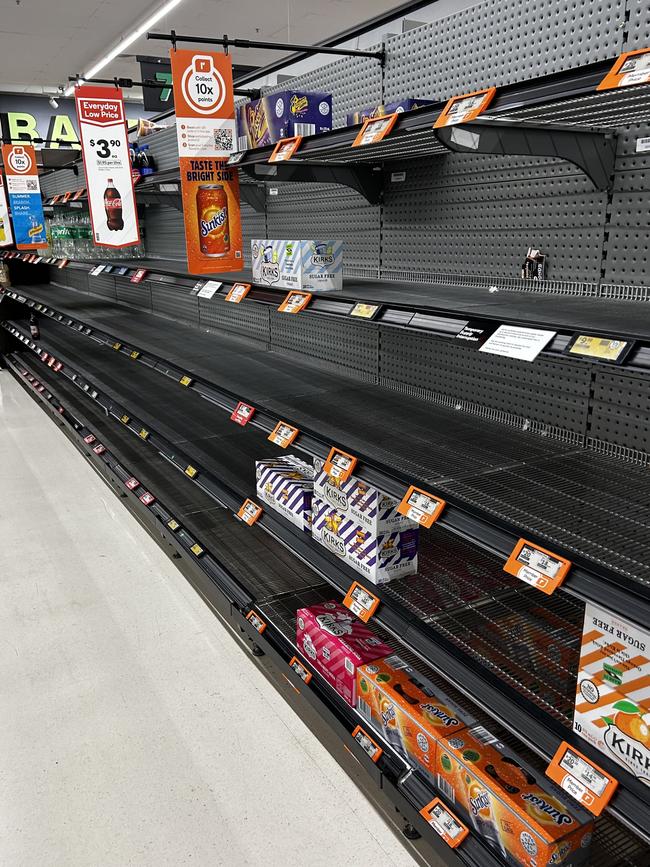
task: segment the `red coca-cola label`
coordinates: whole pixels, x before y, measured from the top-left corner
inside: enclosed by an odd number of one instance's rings
[[[122,202],[120,198],[111,199],[109,198],[105,198],[105,205],[106,209],[113,210],[122,209]]]

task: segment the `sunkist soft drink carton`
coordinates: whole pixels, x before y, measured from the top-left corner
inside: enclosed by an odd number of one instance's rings
[[[435,770],[437,787],[451,806],[456,805],[472,827],[500,856],[507,864],[534,867],[551,864],[560,864],[564,867],[581,867],[590,863],[589,852],[593,831],[593,818],[568,795],[511,751],[483,726],[474,726],[444,738],[438,742]]]
[[[313,467],[295,455],[287,455],[282,457],[256,461],[256,482],[258,498],[304,531],[311,532],[312,521]]]
[[[404,661],[397,654],[360,666],[357,671],[357,709],[370,725],[388,741],[398,753],[422,766],[430,776],[435,776],[435,758],[438,741],[446,735],[460,731],[476,722],[471,716],[457,707],[447,695]]]
[[[321,459],[314,459],[314,487],[312,533],[317,541],[350,564],[354,569],[376,584],[386,583],[394,578],[416,573],[419,536],[419,526],[397,512],[398,501],[353,475],[343,482],[329,476]]]
[[[237,122],[238,148],[242,150],[260,147],[277,142],[282,138],[297,136],[308,136],[332,130],[332,94],[316,92],[283,91],[267,95],[238,106],[236,114]]]
[[[264,285],[297,290],[320,291],[340,290],[342,286],[343,242],[335,240],[288,240],[254,239],[251,242],[251,257],[254,282]]]
[[[574,712],[574,729],[579,735],[622,766],[646,785],[650,785],[650,634],[607,610],[588,603],[586,607]]]
[[[352,614],[347,608],[335,601],[328,601],[300,609],[296,612],[297,634],[297,647],[313,666],[349,705],[356,706],[356,673],[359,666],[373,659],[391,654],[392,650],[371,629]]]

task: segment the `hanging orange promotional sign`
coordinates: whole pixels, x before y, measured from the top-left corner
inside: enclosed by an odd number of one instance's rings
[[[228,166],[226,161],[236,145],[231,58],[223,54],[171,49],[171,59],[188,268],[193,275],[243,269],[242,235],[240,216],[239,183],[236,165]]]

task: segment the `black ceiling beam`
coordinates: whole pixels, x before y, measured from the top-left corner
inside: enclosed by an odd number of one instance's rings
[[[383,63],[385,56],[384,50],[370,51],[316,45],[312,46],[293,43],[284,43],[268,41],[231,38],[226,35],[222,37],[206,37],[186,35],[179,35],[173,30],[169,33],[159,33],[147,32],[147,39],[153,39],[171,42],[175,46],[177,42],[218,45],[227,50],[231,47],[249,49],[275,50],[301,52],[307,57],[322,53],[340,56],[350,56],[374,58]]]

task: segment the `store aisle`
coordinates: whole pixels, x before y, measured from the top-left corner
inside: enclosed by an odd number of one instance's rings
[[[180,574],[61,433],[7,372],[0,371],[0,737],[3,748],[0,766],[0,861],[12,867],[182,867],[267,865],[407,867],[415,863],[370,804],[203,603]]]

